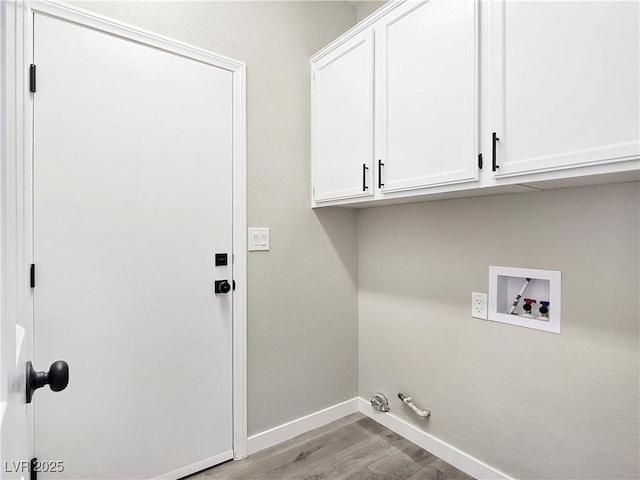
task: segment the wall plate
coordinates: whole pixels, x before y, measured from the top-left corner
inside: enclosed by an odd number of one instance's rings
[[[248,251],[263,251],[270,250],[270,233],[269,228],[248,228]]]
[[[488,315],[488,309],[487,302],[488,304],[487,294],[483,293],[472,292],[471,311],[471,316],[475,318],[479,318],[487,321]]]

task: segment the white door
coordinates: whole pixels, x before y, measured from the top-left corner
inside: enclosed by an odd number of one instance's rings
[[[373,32],[367,31],[356,36],[313,63],[313,142],[312,152],[314,201],[319,202],[340,199],[372,196],[374,192],[372,169],[374,150],[374,129]]]
[[[215,280],[231,280],[232,72],[90,28],[36,13],[34,21],[34,62],[38,71],[34,104],[34,258],[36,269],[34,296],[34,367],[45,371],[54,360],[67,360],[70,370],[69,388],[56,394],[45,388],[35,392],[35,450],[39,461],[63,461],[64,473],[57,478],[151,478],[163,475],[176,478],[232,457],[232,294],[214,294]],[[215,253],[228,253],[227,266],[214,266]]]
[[[376,57],[376,114],[379,119],[378,150],[382,165],[378,165],[381,175],[379,182],[384,193],[477,180],[478,104],[477,58],[478,54],[477,3],[473,0],[424,0],[406,2],[390,12],[375,27],[377,52]]]
[[[23,5],[18,2],[0,2],[0,225],[0,479],[28,479],[32,454],[32,413],[25,403],[25,362],[31,358],[30,293],[28,287],[28,279],[30,252],[25,251],[24,245],[26,238],[24,230],[25,210],[17,207],[24,194],[24,186],[29,176],[22,160],[25,133],[21,128],[23,88],[22,77],[14,66],[24,63],[23,52],[17,45],[25,15]]]
[[[495,177],[501,177],[557,170],[593,164],[623,161],[639,157],[640,101],[640,4],[635,1],[606,1],[588,2],[562,1],[551,2],[527,1],[488,2],[490,16],[487,25],[488,63],[490,97],[486,103],[490,120],[485,136],[496,156]],[[491,140],[495,131],[496,141]]]

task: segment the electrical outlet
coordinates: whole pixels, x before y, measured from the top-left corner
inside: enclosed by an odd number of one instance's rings
[[[487,308],[488,298],[486,293],[480,293],[472,292],[472,297],[471,316],[477,318],[487,320],[488,317],[487,312]]]

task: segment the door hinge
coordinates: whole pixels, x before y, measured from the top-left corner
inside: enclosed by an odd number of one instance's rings
[[[30,464],[30,480],[37,480],[37,457],[36,459],[35,457],[31,459]]]
[[[35,264],[31,264],[30,269],[30,288],[35,288]]]
[[[30,81],[30,92],[35,93],[36,91],[36,65],[31,63],[30,68],[30,73],[29,77]]]
[[[481,169],[483,168],[483,160],[482,153],[479,153],[478,156],[478,168]]]

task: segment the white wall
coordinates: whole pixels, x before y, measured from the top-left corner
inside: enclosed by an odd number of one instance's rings
[[[639,478],[639,294],[640,290],[639,245],[640,190],[637,183],[624,184],[374,208],[359,212],[360,395],[366,399],[375,391],[385,392],[392,400],[392,411],[446,442],[517,478]],[[562,331],[560,335],[475,319],[470,316],[471,291],[488,292],[488,265],[527,267],[562,271]],[[431,418],[424,423],[408,412],[396,397],[398,392],[412,395],[419,406],[433,410]]]
[[[309,57],[356,23],[356,10],[344,2],[203,2],[125,1],[105,2],[81,1],[74,5],[246,62],[247,72],[248,225],[271,228],[271,252],[249,252],[248,261],[248,356],[249,434],[256,433],[355,396],[357,392],[357,273],[356,213],[348,210],[324,210],[316,213],[310,209],[310,90]]]

